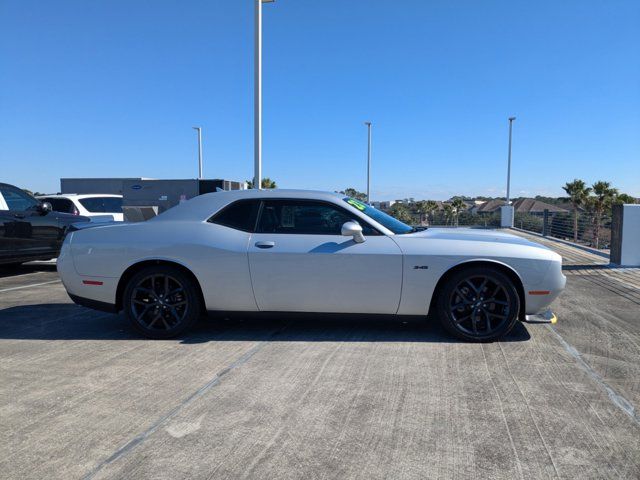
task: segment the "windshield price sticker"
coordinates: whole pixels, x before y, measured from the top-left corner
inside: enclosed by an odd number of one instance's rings
[[[363,203],[359,201],[352,198],[351,197],[348,201],[347,199],[347,203],[353,206],[358,209],[358,210],[363,211],[366,209],[366,205]]]

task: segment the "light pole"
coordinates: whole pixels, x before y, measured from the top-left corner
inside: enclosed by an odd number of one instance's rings
[[[517,117],[509,117],[509,131],[508,154],[508,163],[507,180],[506,203],[508,206],[510,203],[510,182],[511,166],[512,144],[512,126],[513,122]]]
[[[367,203],[370,203],[370,180],[371,158],[371,130],[372,122],[368,121],[364,123],[367,126],[368,134],[367,161],[367,190],[366,188]]]
[[[509,228],[513,227],[514,217],[514,207],[510,203],[510,186],[511,164],[512,133],[512,124],[516,117],[509,117],[509,134],[508,157],[507,185],[506,198],[506,204],[501,207],[501,227],[505,228]]]
[[[257,189],[261,189],[262,170],[262,3],[272,3],[276,0],[255,0],[254,60],[254,181],[253,188]]]
[[[197,130],[198,140],[198,177],[199,179],[203,179],[203,169],[202,146],[202,128],[200,127],[191,127],[196,130]]]

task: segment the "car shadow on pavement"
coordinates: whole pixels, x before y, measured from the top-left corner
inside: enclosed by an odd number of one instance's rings
[[[56,272],[56,263],[29,263],[16,266],[6,265],[0,265],[0,278],[4,278],[17,276],[34,273],[45,272]]]
[[[264,340],[302,342],[415,342],[456,343],[461,342],[445,331],[436,320],[419,317],[404,317],[369,315],[327,315],[283,314],[257,315],[235,313],[231,316],[211,315],[199,321],[189,332],[174,340],[186,344],[195,344],[216,341],[260,341]],[[15,306],[0,310],[0,339],[41,340],[140,340],[144,338],[137,334],[124,316],[93,311],[76,305],[66,303],[62,304],[43,304]],[[528,341],[531,337],[525,325],[519,322],[501,342],[519,342]]]

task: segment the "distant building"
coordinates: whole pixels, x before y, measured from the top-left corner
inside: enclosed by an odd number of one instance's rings
[[[392,200],[393,201],[375,201],[371,202],[371,205],[375,208],[381,210],[386,210],[390,209],[391,206],[397,202]]]
[[[542,214],[546,209],[550,212],[568,212],[568,210],[559,206],[546,203],[536,199],[528,198],[522,198],[513,203],[515,212],[521,213],[538,214]]]
[[[540,201],[540,200],[529,198],[521,198],[512,203],[512,204],[516,213],[539,214],[543,214],[545,210],[552,212],[569,212],[566,208]],[[471,208],[472,213],[483,214],[492,214],[500,211],[500,207],[506,205],[506,201],[501,199],[493,199],[485,202],[478,206],[475,206]]]
[[[493,199],[495,200],[490,200],[483,203],[478,206],[474,206],[472,209],[472,213],[483,214],[491,214],[499,211],[501,206],[503,206],[507,203],[503,200],[499,199]]]

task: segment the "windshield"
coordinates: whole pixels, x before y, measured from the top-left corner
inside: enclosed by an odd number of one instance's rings
[[[4,184],[0,184],[0,196],[2,196],[9,210],[25,211],[33,209],[39,205],[41,202],[22,190],[12,186]]]
[[[411,227],[391,216],[363,202],[346,196],[343,200],[347,203],[396,234],[403,234],[417,231]]]

